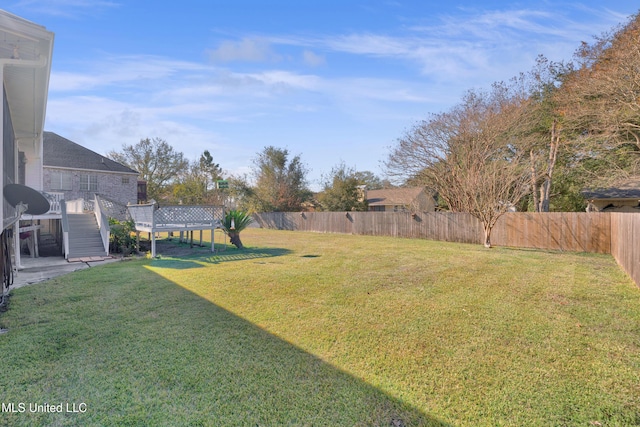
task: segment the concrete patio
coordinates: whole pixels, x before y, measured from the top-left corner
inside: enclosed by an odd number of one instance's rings
[[[59,276],[83,269],[112,262],[118,261],[122,258],[108,258],[101,260],[92,260],[91,258],[83,259],[78,259],[73,262],[69,262],[61,256],[49,256],[36,258],[26,257],[21,258],[22,269],[18,270],[14,277],[13,286],[9,289],[15,289],[23,286],[40,282]]]

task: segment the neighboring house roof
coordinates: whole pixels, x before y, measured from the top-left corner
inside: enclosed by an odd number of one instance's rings
[[[105,172],[114,172],[138,175],[138,172],[120,163],[105,157],[74,142],[60,136],[52,132],[44,132],[43,137],[43,162],[44,166],[98,171]]]
[[[604,188],[606,189],[594,190],[587,190],[582,192],[583,197],[587,199],[609,199],[613,200],[620,199],[640,199],[640,189],[633,189],[611,188]]]
[[[418,188],[398,188],[374,190],[367,190],[367,202],[369,206],[393,206],[410,205],[424,190],[424,188],[416,187]]]
[[[634,178],[620,183],[618,186],[606,188],[592,189],[583,190],[581,193],[585,199],[605,199],[609,200],[632,199],[640,199],[640,178]]]

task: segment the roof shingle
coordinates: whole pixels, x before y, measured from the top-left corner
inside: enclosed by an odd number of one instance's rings
[[[367,201],[369,206],[407,205],[414,201],[424,189],[419,187],[414,188],[394,188],[390,189],[368,190],[367,193]]]
[[[123,173],[138,174],[138,172],[118,162],[112,160],[82,146],[58,135],[52,132],[43,132],[43,162],[44,166],[91,170],[106,172],[116,172]]]

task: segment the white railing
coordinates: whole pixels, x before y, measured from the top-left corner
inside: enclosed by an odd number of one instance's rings
[[[69,214],[79,214],[84,213],[84,199],[80,198],[82,199],[70,200],[72,201],[66,201],[66,212]]]
[[[110,226],[109,219],[106,213],[103,209],[102,201],[97,194],[94,196],[93,207],[95,216],[97,221],[105,251],[106,251],[107,255],[109,254]]]
[[[142,231],[151,233],[151,256],[156,257],[156,243],[155,245],[156,232],[169,232],[176,231],[180,232],[198,230],[211,230],[211,250],[214,251],[214,230],[221,227],[225,216],[223,207],[219,206],[165,206],[157,209],[155,202],[154,203],[142,205],[128,205],[129,214],[134,222],[137,234]]]
[[[67,215],[66,204],[64,199],[60,200],[61,214],[61,219],[63,235],[63,250],[65,259],[68,259],[69,249],[69,227]]]
[[[44,192],[45,197],[47,198],[50,204],[50,208],[47,214],[61,214],[61,201],[64,200],[64,193],[52,192]]]
[[[146,228],[153,229],[154,225],[154,212],[156,209],[155,203],[150,204],[136,205],[128,205],[129,214],[133,220],[137,229],[141,228]]]

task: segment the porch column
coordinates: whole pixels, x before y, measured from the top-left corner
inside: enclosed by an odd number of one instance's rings
[[[21,264],[21,256],[20,251],[21,251],[19,231],[19,221],[17,221],[13,227],[14,229],[14,253],[15,267],[18,271],[24,268]]]
[[[156,256],[156,233],[152,231],[151,234],[152,238],[151,243],[151,254],[152,258],[155,258]]]

